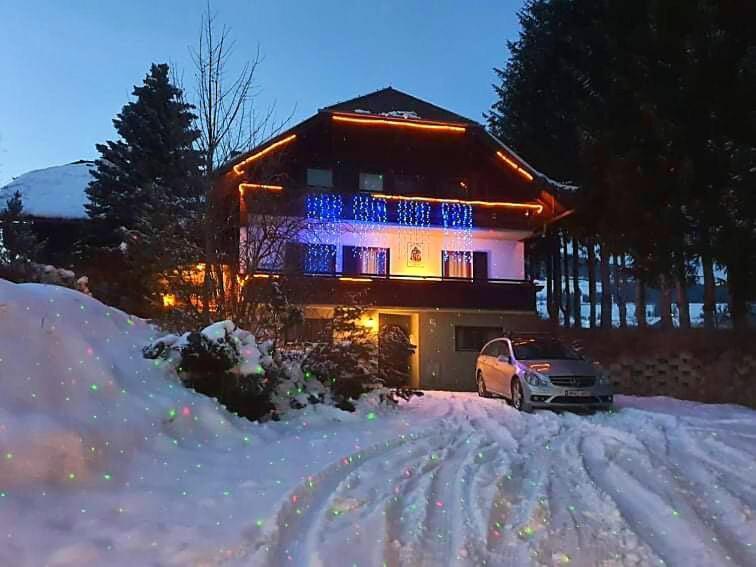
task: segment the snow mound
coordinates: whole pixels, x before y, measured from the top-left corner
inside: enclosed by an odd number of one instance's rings
[[[38,217],[80,219],[87,217],[84,206],[87,201],[86,189],[92,178],[89,170],[94,167],[94,162],[82,160],[68,164],[30,171],[21,175],[0,189],[0,205],[4,206],[5,201],[11,197],[16,190],[21,193],[25,211],[29,214]]]
[[[154,336],[154,330],[146,322],[104,305],[86,295],[62,287],[33,284],[16,285],[0,279],[0,433],[0,444],[4,458],[0,473],[0,485],[4,491],[42,483],[72,489],[108,481],[115,471],[128,467],[132,455],[156,444],[202,442],[219,435],[218,424],[228,422],[230,416],[209,400],[181,387],[163,362],[142,360],[141,349]]]

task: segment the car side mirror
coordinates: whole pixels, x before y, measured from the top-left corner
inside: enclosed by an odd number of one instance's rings
[[[504,362],[510,364],[512,364],[512,360],[511,356],[502,354],[497,357],[498,362]]]

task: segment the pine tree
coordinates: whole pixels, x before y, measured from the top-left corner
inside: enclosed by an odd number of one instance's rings
[[[43,246],[32,229],[29,218],[24,211],[21,193],[17,190],[6,202],[5,206],[0,212],[0,265],[11,268],[16,265],[30,262],[36,259]]]
[[[182,91],[170,82],[168,64],[153,64],[142,85],[134,88],[133,95],[137,99],[125,105],[113,122],[120,139],[96,145],[100,155],[92,172],[94,179],[87,189],[88,201],[86,208],[95,228],[89,240],[92,262],[108,268],[112,287],[111,301],[118,301],[125,296],[139,304],[149,292],[157,271],[167,263],[175,265],[188,259],[181,252],[187,250],[194,259],[194,240],[199,238],[197,224],[204,202],[200,173],[201,156],[194,146],[199,134],[194,125],[196,117],[192,112],[193,107],[184,101]],[[118,281],[112,280],[116,269]]]

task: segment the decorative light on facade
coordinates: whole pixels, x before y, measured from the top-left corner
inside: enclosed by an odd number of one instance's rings
[[[352,231],[356,234],[358,242],[362,245],[353,247],[352,251],[355,257],[359,257],[361,261],[369,242],[380,226],[385,225],[388,220],[388,209],[386,200],[365,194],[355,194],[352,198],[352,218],[353,220]]]
[[[400,200],[397,210],[399,224],[406,226],[417,227],[428,227],[430,224],[430,218],[431,206],[427,201]]]
[[[334,223],[338,222],[342,219],[343,207],[343,197],[339,194],[317,193],[309,193],[305,199],[306,212],[308,220],[314,220],[326,223]]]
[[[379,118],[361,118],[349,116],[337,115],[332,116],[333,121],[371,126],[383,126],[407,128],[422,130],[437,131],[463,134],[467,131],[465,127],[441,123],[417,122],[402,120]]]
[[[534,179],[532,175],[524,169],[517,164],[516,162],[509,158],[500,151],[496,151],[496,155],[502,160],[511,168],[524,178],[530,182]]]
[[[543,205],[536,203],[499,202],[476,200],[464,200],[449,198],[417,197],[383,194],[375,194],[374,197],[390,200],[432,203],[455,203],[475,206],[523,209],[535,212],[536,214],[540,214],[543,210]]]
[[[353,195],[352,205],[353,213],[352,218],[356,221],[366,223],[376,223],[385,224],[388,218],[387,211],[387,204],[385,198],[377,198],[372,195],[358,194]]]
[[[306,271],[313,272],[323,272],[332,271],[328,268],[334,265],[341,232],[340,221],[342,220],[344,203],[341,194],[311,193],[306,196],[305,205],[309,236],[317,241],[326,243],[307,243],[305,257]]]
[[[244,194],[245,191],[252,190],[262,190],[269,191],[278,192],[283,190],[283,186],[277,185],[268,184],[252,183],[240,183],[238,188],[240,193]]]
[[[260,151],[252,155],[232,167],[234,171],[237,175],[242,175],[244,171],[245,167],[264,156],[289,143],[296,139],[297,135],[292,133],[291,135],[272,144]]]
[[[443,252],[444,260],[446,260],[447,252],[449,250],[459,251],[464,253],[464,261],[468,263],[472,263],[472,237],[473,221],[472,206],[468,204],[456,203],[445,203],[441,204],[442,219],[446,241]]]

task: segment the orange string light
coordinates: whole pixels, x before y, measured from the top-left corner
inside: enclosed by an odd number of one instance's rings
[[[332,119],[337,122],[341,122],[375,126],[389,126],[410,128],[427,130],[442,131],[458,133],[465,133],[466,129],[465,127],[446,124],[440,124],[416,122],[379,118],[361,118],[337,115],[333,115]]]
[[[511,168],[523,177],[529,181],[533,181],[533,176],[528,172],[521,167],[515,162],[498,150],[495,154],[501,159]]]
[[[373,280],[369,278],[342,277],[339,278],[340,281],[351,282],[370,282]]]
[[[239,192],[243,194],[245,190],[251,189],[260,190],[265,190],[278,192],[283,190],[283,186],[277,185],[264,184],[252,183],[239,183]]]
[[[543,205],[535,203],[492,202],[488,201],[435,198],[429,197],[415,197],[394,195],[382,194],[378,193],[372,195],[376,198],[380,198],[390,200],[417,201],[437,203],[447,203],[468,205],[490,207],[515,208],[533,210],[536,214],[540,214],[543,210]]]
[[[296,139],[297,135],[292,133],[291,135],[270,145],[266,148],[254,154],[233,166],[233,169],[237,175],[241,175],[244,171],[244,167],[249,164],[282,146]]]

